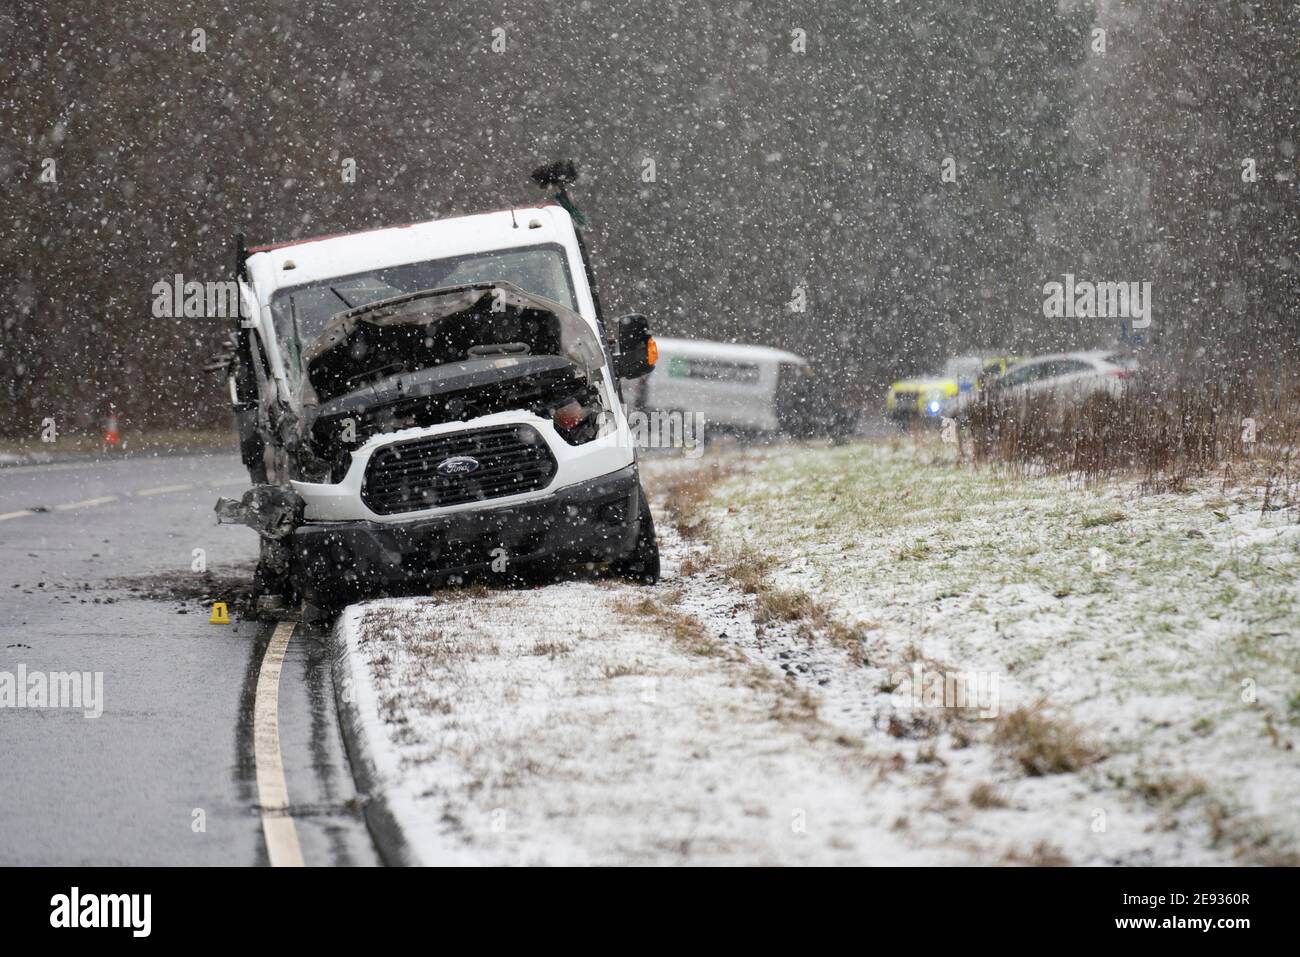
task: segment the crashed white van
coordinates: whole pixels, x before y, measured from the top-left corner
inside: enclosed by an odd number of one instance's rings
[[[330,606],[376,590],[470,574],[514,576],[535,568],[598,564],[640,581],[658,577],[656,538],[620,396],[620,378],[640,378],[652,369],[655,346],[642,315],[623,316],[610,331],[603,322],[579,232],[564,205],[549,202],[490,213],[251,248],[236,251],[244,312],[229,372],[243,458],[255,486],[238,502],[225,499],[216,506],[220,520],[251,525],[263,539],[258,590]]]

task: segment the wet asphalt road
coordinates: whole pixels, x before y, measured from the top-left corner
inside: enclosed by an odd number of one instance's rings
[[[257,538],[249,529],[215,525],[212,508],[218,494],[237,496],[248,481],[235,455],[190,455],[0,468],[0,672],[103,672],[103,715],[92,719],[72,709],[0,708],[0,865],[263,865],[268,862],[258,807],[252,728],[254,689],[270,626],[254,620],[212,625],[204,592],[233,595],[251,577]],[[317,628],[300,625],[289,646],[280,687],[279,716],[281,747],[292,812],[306,865],[369,865],[379,863],[365,827],[338,729],[327,648]],[[195,548],[204,548],[210,582],[191,569]]]

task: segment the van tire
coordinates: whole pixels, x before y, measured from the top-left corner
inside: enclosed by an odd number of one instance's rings
[[[279,542],[275,542],[262,538],[260,542],[260,554],[254,577],[253,596],[255,600],[262,595],[277,597],[289,605],[296,604],[300,596],[294,586],[290,570],[290,559],[287,546]]]
[[[638,486],[640,503],[637,539],[633,549],[627,557],[614,564],[614,572],[621,577],[640,584],[652,585],[658,582],[660,575],[660,560],[653,518],[644,490]]]

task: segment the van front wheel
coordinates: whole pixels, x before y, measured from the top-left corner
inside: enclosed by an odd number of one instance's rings
[[[637,539],[632,552],[614,565],[614,570],[619,576],[640,584],[655,584],[660,578],[660,560],[654,523],[648,502],[643,489],[639,489],[640,493],[640,504]]]
[[[257,617],[275,617],[276,611],[287,611],[296,608],[301,597],[294,586],[290,569],[290,558],[288,546],[281,542],[273,542],[264,538],[260,540],[261,549],[259,561],[255,571],[251,597]]]

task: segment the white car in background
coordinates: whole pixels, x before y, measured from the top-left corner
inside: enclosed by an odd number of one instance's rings
[[[1035,356],[1021,361],[1004,375],[992,382],[986,391],[992,401],[1003,402],[1050,394],[1069,402],[1080,402],[1094,395],[1103,394],[1117,397],[1123,394],[1127,378],[1137,372],[1138,360],[1132,353],[1115,350],[1093,350]],[[968,411],[977,397],[972,393],[964,393],[954,405],[956,415]]]

